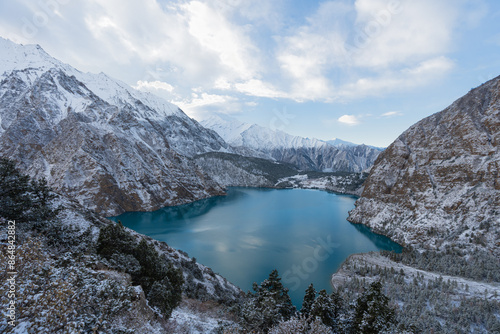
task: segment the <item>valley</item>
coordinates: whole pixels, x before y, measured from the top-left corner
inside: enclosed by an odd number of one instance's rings
[[[500,165],[500,76],[474,89],[442,111],[421,120],[400,135],[386,150],[338,141],[329,142],[291,135],[257,125],[216,118],[199,122],[185,114],[179,107],[150,93],[144,93],[104,74],[84,73],[50,56],[38,45],[20,45],[0,37],[0,138],[2,207],[0,236],[2,265],[8,263],[8,221],[17,220],[18,297],[17,328],[8,325],[5,316],[0,323],[0,331],[10,333],[120,332],[125,333],[283,332],[290,328],[308,327],[313,333],[355,332],[364,325],[363,314],[376,316],[385,331],[396,333],[452,333],[456,332],[493,333],[500,331],[500,243],[500,184],[498,180]],[[307,253],[279,244],[281,234],[290,233],[314,240],[345,228],[351,232],[335,242],[356,246],[338,261],[313,269],[326,283],[314,283],[318,291],[332,282],[332,290],[311,293],[302,313],[296,313],[310,276],[303,278],[292,303],[287,289],[295,285],[286,268],[307,260],[293,253]],[[230,230],[243,214],[249,216],[248,231],[234,233],[248,239],[247,247],[263,252],[242,254],[239,265],[274,254],[290,256],[288,260],[279,257],[261,266],[253,293],[245,293],[252,281],[238,286],[204,264],[237,250],[226,245],[221,253],[211,242],[220,237],[229,242],[238,239],[225,233],[203,234],[205,228]],[[258,188],[239,192],[260,201],[236,212],[228,222],[220,218],[195,224],[199,231],[174,229],[140,217],[163,214],[189,225],[189,214],[203,218],[203,213],[218,211],[234,194],[233,187]],[[328,210],[307,224],[313,212],[301,213],[299,209],[308,204],[307,198],[267,197],[263,194],[295,194],[309,191],[318,197],[309,203],[313,211]],[[404,247],[402,253],[355,253],[385,249],[376,244],[388,238]],[[266,243],[267,248],[252,235],[265,220],[268,234],[276,238]],[[124,226],[103,218],[122,214],[134,217]],[[367,299],[375,298],[382,311],[366,311]],[[0,289],[2,307],[9,305],[6,283]],[[271,213],[260,212],[267,205],[286,217],[282,222]],[[347,197],[341,213],[327,211]],[[192,244],[189,254],[172,247]],[[314,253],[316,244],[305,243],[305,249]],[[328,192],[356,195],[355,199]],[[201,240],[191,237],[195,232],[202,235]],[[319,222],[314,235],[307,234]],[[177,232],[179,239],[168,239]]]

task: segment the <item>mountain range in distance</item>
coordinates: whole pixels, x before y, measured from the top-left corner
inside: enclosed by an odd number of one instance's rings
[[[378,155],[383,149],[371,146],[356,144],[338,139],[327,141],[311,138],[306,138],[289,134],[279,130],[275,130],[256,124],[243,123],[231,116],[214,113],[200,122],[204,126],[215,131],[230,145],[246,155],[251,155],[291,164],[302,170],[310,171],[333,172],[337,171],[360,172],[372,166]]]

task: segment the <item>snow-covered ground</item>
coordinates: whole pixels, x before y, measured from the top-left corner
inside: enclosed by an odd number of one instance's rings
[[[453,289],[452,295],[457,302],[462,298],[468,298],[477,297],[500,302],[500,283],[496,282],[480,282],[456,276],[444,275],[438,273],[417,269],[391,260],[378,253],[364,253],[351,255],[347,261],[349,262],[349,267],[355,266],[364,267],[378,267],[380,271],[384,268],[390,270],[394,269],[395,273],[400,273],[403,269],[405,283],[411,283],[414,278],[418,277],[423,280],[426,284],[436,280],[440,280],[451,283],[455,281],[457,283]],[[353,279],[357,274],[343,266],[339,271],[332,275],[331,281],[333,286],[337,286],[341,285],[347,281]],[[380,277],[374,276],[363,276],[368,282],[375,281]]]
[[[217,309],[205,310],[201,311],[192,307],[193,303],[198,305],[199,308],[200,303],[192,300],[184,300],[181,306],[174,310],[168,322],[168,328],[173,330],[174,333],[205,334],[214,333],[218,333],[220,329],[224,327],[229,328],[238,328],[239,326],[233,321],[229,320]]]

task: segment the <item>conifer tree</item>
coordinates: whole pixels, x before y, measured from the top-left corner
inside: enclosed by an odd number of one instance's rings
[[[338,327],[338,320],[335,315],[338,313],[338,305],[335,305],[326,291],[327,290],[322,289],[319,293],[311,308],[310,315],[311,320],[318,318],[322,320],[323,324],[333,329]]]
[[[126,231],[124,227],[120,221],[117,223],[112,223],[102,228],[101,228],[97,244],[97,252],[102,255],[109,259],[114,253],[130,254],[133,252],[135,245],[134,239],[132,235]]]
[[[47,185],[47,181],[43,178],[39,180],[31,180],[29,176],[22,174],[16,167],[14,162],[5,158],[0,158],[0,216],[5,218],[22,222],[39,222],[53,219],[59,213],[60,208],[53,209],[50,203],[56,196]]]
[[[307,289],[306,289],[303,301],[301,311],[300,309],[301,314],[308,318],[310,314],[311,310],[311,308],[316,298],[316,292],[314,288],[312,282]]]
[[[255,294],[250,294],[248,300],[243,307],[242,314],[243,318],[252,329],[256,329],[260,331],[266,332],[272,327],[283,321],[287,321],[296,313],[296,309],[292,302],[288,293],[288,289],[283,286],[277,270],[273,270],[268,277],[259,285],[255,283],[253,287]]]
[[[367,291],[357,299],[354,314],[353,325],[355,333],[361,333],[372,334],[379,333],[387,329],[395,323],[395,316],[394,309],[389,306],[389,298],[382,293],[382,285],[379,281],[372,283]]]

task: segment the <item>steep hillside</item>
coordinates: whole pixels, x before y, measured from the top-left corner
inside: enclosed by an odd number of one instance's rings
[[[158,261],[155,266],[171,266],[181,273],[184,281],[182,285],[182,303],[173,312],[170,318],[155,305],[153,293],[133,279],[134,274],[141,266],[135,256],[131,257],[130,253],[116,253],[107,258],[99,252],[100,237],[103,231],[116,224],[82,207],[77,203],[60,196],[54,203],[64,207],[55,220],[40,222],[35,226],[26,222],[16,222],[16,300],[15,327],[8,324],[9,318],[3,315],[0,320],[0,332],[5,333],[140,333],[144,334],[182,332],[182,327],[209,328],[215,332],[215,328],[225,324],[230,324],[228,306],[239,302],[243,294],[240,289],[184,253],[159,242],[124,228],[124,232],[132,240],[131,249],[142,241],[149,245],[149,250],[154,250]],[[8,242],[7,221],[0,216],[0,262],[7,264]],[[9,306],[8,285],[3,283],[0,287],[0,304],[4,310]],[[4,270],[0,275],[2,282],[9,278]]]
[[[277,161],[291,164],[302,170],[332,172],[336,171],[353,172],[361,172],[372,165],[382,150],[364,145],[357,145],[336,139],[329,142],[322,141],[314,138],[305,138],[298,136],[294,136],[279,130],[274,130],[255,124],[247,124],[225,115],[214,115],[201,122],[202,125],[215,131],[225,140],[242,154],[264,158],[272,159]]]
[[[458,247],[470,252],[479,247],[500,256],[500,154],[499,150],[500,134],[500,76],[473,90],[444,110],[422,120],[411,127],[396,139],[377,159],[366,182],[362,196],[356,203],[356,208],[350,212],[349,220],[355,223],[362,223],[402,244],[438,250],[450,247]]]
[[[38,46],[16,44],[0,38],[0,155],[15,159],[23,170],[35,177],[45,176],[53,188],[77,200],[86,207],[107,215],[119,214],[125,211],[152,210],[168,205],[179,204],[223,193],[223,189],[203,173],[188,157],[211,151],[233,151],[214,131],[206,129],[187,116],[177,107],[155,96],[142,93],[101,73],[97,75],[81,72],[51,57]]]

